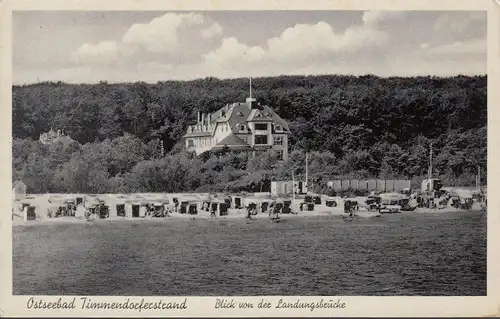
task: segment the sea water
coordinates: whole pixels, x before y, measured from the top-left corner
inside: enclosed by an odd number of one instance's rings
[[[228,296],[249,295],[320,295],[324,296],[431,295],[486,295],[486,212],[451,212],[447,213],[404,213],[347,222],[337,217],[283,218],[281,223],[272,223],[264,217],[251,222],[243,219],[179,220],[150,221],[146,220],[89,222],[85,223],[27,224],[13,227],[13,293],[35,295],[98,295],[161,296],[218,295]]]

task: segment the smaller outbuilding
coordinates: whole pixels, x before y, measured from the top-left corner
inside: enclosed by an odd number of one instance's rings
[[[26,196],[27,186],[21,181],[15,181],[13,184],[13,195],[15,200],[21,200],[26,198]]]

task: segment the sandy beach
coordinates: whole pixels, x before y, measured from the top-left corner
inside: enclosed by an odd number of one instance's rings
[[[279,215],[283,219],[289,219],[315,217],[341,217],[344,213],[343,198],[312,194],[321,198],[321,204],[315,204],[313,210],[299,210],[300,204],[304,202],[304,196],[298,196],[294,198],[280,198],[272,197],[266,193],[229,195],[225,194],[192,193],[172,194],[149,193],[139,193],[135,194],[101,194],[97,195],[87,194],[39,194],[27,195],[25,199],[14,202],[15,211],[12,220],[13,225],[25,225],[72,223],[87,223],[91,222],[106,223],[126,222],[133,220],[162,223],[172,220],[196,220],[219,219],[244,219],[248,216],[246,208],[229,208],[226,215],[211,216],[210,212],[202,209],[203,202],[222,202],[230,196],[234,204],[235,198],[239,198],[241,206],[247,206],[249,202],[258,204],[265,202],[290,200],[292,213]],[[131,217],[129,212],[126,217],[118,216],[116,206],[122,204],[151,203],[158,202],[173,203],[175,198],[179,201],[197,205],[197,214],[182,214],[178,212],[171,213],[166,217],[157,218],[145,217]],[[47,217],[47,209],[67,200],[75,200],[81,198],[88,202],[98,199],[103,201],[109,206],[110,212],[109,218],[89,221],[82,217],[73,217],[67,216],[52,218]],[[409,212],[401,212],[398,214],[435,214],[455,212],[461,211],[452,207],[447,207],[440,209],[419,208]],[[23,214],[18,210],[23,204],[29,204],[35,207],[36,219],[26,221],[22,219]],[[378,212],[359,210],[354,217],[359,219],[380,217],[384,218],[385,214],[379,216]],[[269,219],[268,212],[260,212],[256,215],[252,215],[252,219]],[[326,200],[337,202],[334,207],[326,206]],[[367,197],[358,197],[350,199],[361,202],[365,201]],[[472,210],[476,211],[480,210],[480,204],[474,203]]]

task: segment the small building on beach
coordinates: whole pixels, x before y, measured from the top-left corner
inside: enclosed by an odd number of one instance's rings
[[[290,195],[294,193],[295,191],[295,194],[306,194],[307,192],[307,186],[305,182],[299,181],[272,181],[271,184],[271,195],[277,196],[282,195]]]
[[[26,195],[27,187],[22,181],[15,181],[13,184],[13,195],[15,200],[20,200],[25,199]]]

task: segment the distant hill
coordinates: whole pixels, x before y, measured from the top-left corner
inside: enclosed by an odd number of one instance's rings
[[[324,75],[326,76],[290,76],[253,78],[253,95],[260,101],[271,106],[282,117],[288,121],[292,132],[290,150],[329,153],[328,158],[334,158],[331,169],[325,168],[330,176],[352,172],[374,176],[415,177],[426,172],[428,143],[433,140],[435,151],[435,167],[438,174],[457,180],[473,174],[479,164],[486,174],[487,147],[487,76],[480,76],[389,78]],[[197,111],[211,112],[228,103],[243,101],[248,94],[248,80],[244,78],[224,80],[208,78],[191,81],[168,81],[155,84],[138,83],[81,85],[58,83],[43,83],[13,87],[13,134],[14,138],[38,140],[40,134],[54,127],[61,128],[80,144],[91,143],[98,144],[107,139],[114,140],[126,134],[137,137],[144,146],[163,140],[166,151],[170,151],[183,135],[188,124],[195,122]],[[107,172],[110,178],[125,171],[113,169]]]

